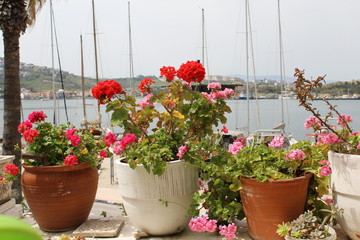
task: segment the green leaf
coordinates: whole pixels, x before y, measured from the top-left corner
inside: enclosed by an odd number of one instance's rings
[[[128,111],[126,109],[122,108],[120,109],[119,109],[113,112],[111,118],[111,123],[114,125],[121,126],[123,125],[123,121],[126,120],[128,115]]]

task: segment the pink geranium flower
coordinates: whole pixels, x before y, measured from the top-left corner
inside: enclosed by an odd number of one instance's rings
[[[178,149],[177,157],[178,156],[180,158],[182,158],[186,153],[189,149],[189,146],[184,145],[182,146]]]
[[[280,135],[279,136],[275,136],[271,142],[270,141],[269,147],[274,148],[282,148],[284,143],[284,136]]]
[[[234,143],[229,145],[229,149],[228,152],[232,153],[234,155],[238,154],[241,149],[245,146],[242,142],[238,141],[240,142],[232,142]]]
[[[226,239],[232,239],[236,238],[236,234],[237,228],[234,223],[233,223],[226,226],[224,225],[219,227],[220,231],[219,234],[225,236]]]
[[[202,232],[215,232],[217,227],[217,221],[215,220],[209,220],[209,219],[208,215],[203,215],[205,216],[194,218],[192,218],[188,224],[191,231]]]
[[[346,115],[344,114],[340,116],[338,116],[337,123],[339,126],[344,127],[347,125],[345,124],[352,122],[352,117],[350,115]]]
[[[218,82],[211,82],[213,83],[209,83],[207,86],[208,90],[215,89],[221,89],[221,84]]]
[[[289,159],[296,160],[304,160],[306,158],[306,154],[302,151],[298,149],[294,150],[291,150],[289,154],[286,155],[286,159],[284,160],[291,160]]]
[[[320,173],[322,176],[326,176],[331,174],[332,172],[331,168],[328,166],[322,166],[320,170]]]
[[[307,129],[311,128],[318,129],[321,127],[321,121],[317,118],[314,116],[310,116],[306,121],[304,124],[304,128]]]

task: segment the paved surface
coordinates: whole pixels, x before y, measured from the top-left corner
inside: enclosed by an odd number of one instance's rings
[[[138,231],[132,226],[127,217],[122,215],[122,211],[119,204],[122,202],[117,184],[111,184],[110,179],[110,159],[105,159],[100,170],[99,181],[99,185],[94,205],[90,214],[89,219],[99,219],[99,221],[105,221],[111,219],[122,219],[125,223],[120,233],[117,237],[106,238],[86,237],[86,239],[104,239],[131,240],[137,239],[134,234]],[[144,237],[140,239],[157,240],[171,240],[175,239],[180,240],[219,240],[224,238],[214,233],[201,233],[193,232],[186,228],[184,231],[178,234],[164,237]],[[240,221],[237,223],[238,227],[238,235],[237,233],[238,240],[248,240],[252,239],[247,235],[246,221]],[[70,237],[73,235],[73,231],[58,233],[50,233],[39,231],[46,240],[58,240],[62,234],[64,234]],[[338,235],[337,240],[345,240],[349,239],[344,234],[340,228],[336,228]],[[37,228],[36,222],[29,216],[25,216],[25,220],[30,223],[36,228]],[[100,214],[105,211],[107,214],[106,219]]]

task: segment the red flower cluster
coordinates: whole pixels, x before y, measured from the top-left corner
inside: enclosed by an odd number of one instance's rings
[[[28,117],[28,119],[30,122],[31,123],[44,121],[47,116],[45,115],[43,111],[35,111],[31,113],[30,113]]]
[[[189,83],[192,82],[201,82],[205,77],[205,69],[202,64],[196,61],[189,61],[186,63],[181,65],[178,71],[177,72],[177,77],[178,77]]]
[[[18,132],[23,134],[25,131],[32,128],[32,123],[28,120],[27,120],[23,122],[18,126]]]
[[[74,134],[76,131],[76,130],[74,127],[73,129],[67,130],[65,134],[67,138],[67,139],[71,141],[72,146],[76,147],[81,141],[81,139],[78,135],[74,135]]]
[[[150,85],[154,83],[156,83],[150,78],[145,78],[145,79],[141,81],[138,87],[140,89],[141,93],[148,93],[146,92],[150,93],[151,91]]]
[[[96,99],[100,100],[100,104],[105,104],[105,100],[111,101],[111,99],[114,95],[122,93],[123,90],[121,85],[114,80],[107,80],[97,84],[96,86],[92,88],[92,94]]]
[[[13,176],[15,176],[19,174],[19,169],[15,164],[11,163],[9,165],[8,163],[5,167],[4,172],[9,174]]]
[[[73,166],[78,164],[78,159],[76,155],[68,155],[64,160],[64,164],[67,166]]]
[[[104,141],[108,147],[116,141],[117,136],[114,134],[110,132],[105,136]]]
[[[163,66],[160,70],[160,77],[165,77],[168,82],[172,81],[176,75],[176,69],[174,67],[170,66],[167,67]]]
[[[43,111],[34,111],[28,115],[28,120],[25,121],[21,123],[18,127],[18,132],[22,134],[26,142],[30,143],[34,143],[34,138],[36,138],[40,135],[38,135],[38,131],[36,129],[32,129],[32,123],[44,121],[47,116],[45,115]]]

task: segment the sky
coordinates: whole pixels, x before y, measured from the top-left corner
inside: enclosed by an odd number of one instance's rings
[[[205,66],[209,75],[246,75],[246,53],[245,0],[130,0],[131,30],[134,71],[135,75],[159,75],[159,69],[163,66],[173,66],[177,68],[188,60],[202,59],[202,9],[204,9],[205,28]],[[327,74],[326,80],[335,81],[348,81],[360,78],[360,0],[280,0],[283,48],[286,76],[292,76],[294,67],[305,69],[305,76],[310,79]],[[80,35],[83,34],[84,60],[85,77],[95,77],[95,64],[92,23],[92,0],[53,0],[53,8],[62,70],[81,75]],[[95,0],[95,12],[98,43],[99,78],[109,79],[129,76],[129,37],[128,0]],[[249,0],[251,28],[254,58],[250,57],[252,51],[249,47],[249,74],[253,73],[252,61],[254,63],[256,75],[280,75],[279,58],[278,0]],[[20,40],[20,62],[52,67],[51,51],[50,15],[49,0],[38,15],[35,25],[27,30]],[[0,57],[3,57],[3,41],[0,43]],[[59,68],[57,59],[54,67]]]

